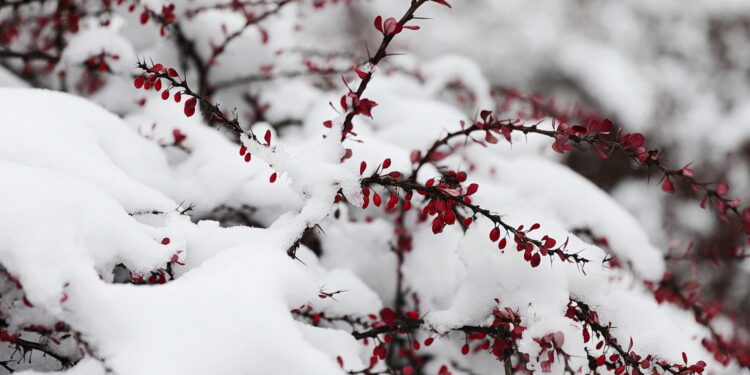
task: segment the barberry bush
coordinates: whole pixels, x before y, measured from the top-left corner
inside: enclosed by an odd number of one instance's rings
[[[647,126],[645,122],[697,121],[696,109],[671,112],[659,109],[659,89],[673,93],[672,107],[703,103],[703,118],[738,118],[743,112],[744,88],[681,96],[668,88],[681,78],[693,89],[716,73],[691,60],[679,64],[669,59],[690,49],[674,41],[679,30],[715,48],[727,82],[744,74],[732,47],[748,27],[746,7],[729,1],[697,2],[690,15],[680,14],[683,4],[584,5],[572,0],[544,6],[511,1],[421,0],[205,0],[166,2],[155,0],[0,0],[0,239],[0,371],[81,375],[190,374],[609,374],[750,374],[750,339],[745,296],[750,288],[727,288],[746,281],[750,211],[740,197],[750,186],[741,147],[748,133],[725,124],[718,127]],[[675,44],[670,46],[639,27],[652,25]],[[631,49],[637,39],[652,40],[645,54]],[[736,161],[737,168],[715,166],[723,156]],[[721,99],[733,103],[728,115],[718,110]],[[628,39],[610,30],[631,31]]]

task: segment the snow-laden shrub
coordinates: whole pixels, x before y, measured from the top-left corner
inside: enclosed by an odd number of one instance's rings
[[[549,98],[508,89],[499,94],[482,67],[469,58],[450,54],[426,57],[394,56],[404,41],[432,27],[422,16],[454,5],[442,0],[414,0],[384,5],[342,0],[111,2],[17,0],[0,6],[0,54],[5,88],[0,89],[0,314],[1,368],[33,375],[49,370],[70,374],[489,374],[493,373],[642,374],[748,374],[750,355],[747,333],[728,310],[699,296],[697,284],[670,272],[666,263],[676,256],[650,239],[654,224],[638,220],[598,186],[560,162],[575,153],[649,171],[665,194],[693,191],[697,198],[682,197],[693,206],[705,206],[728,227],[744,242],[750,231],[750,212],[730,193],[728,183],[707,181],[700,171],[668,159],[641,134],[586,109],[556,105]],[[731,242],[721,254],[732,260],[746,257],[744,247]],[[620,113],[626,124],[646,117],[645,110]],[[424,56],[432,31],[420,37],[417,50]],[[351,46],[362,34],[369,49]],[[661,217],[655,207],[642,207],[645,214]],[[602,101],[619,103],[616,89]]]

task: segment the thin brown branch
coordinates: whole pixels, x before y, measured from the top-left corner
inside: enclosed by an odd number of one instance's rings
[[[544,243],[540,241],[527,236],[528,231],[523,231],[508,224],[504,221],[500,215],[495,214],[490,211],[475,204],[469,202],[462,196],[454,196],[435,186],[426,186],[410,180],[393,178],[389,176],[380,176],[375,175],[361,179],[362,186],[378,185],[386,187],[394,187],[402,189],[405,191],[415,191],[423,193],[427,196],[436,197],[445,201],[450,201],[462,206],[471,211],[473,215],[481,215],[502,228],[524,243],[530,243],[541,249],[545,249],[550,256],[557,256],[564,260],[576,263],[582,267],[590,261],[576,253],[570,253],[565,251],[563,246],[550,249],[546,248]]]

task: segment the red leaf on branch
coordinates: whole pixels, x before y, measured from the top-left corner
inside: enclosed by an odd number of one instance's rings
[[[403,27],[395,18],[391,17],[387,19],[386,19],[383,25],[384,30],[383,31],[386,36],[396,35],[402,31]]]
[[[396,316],[394,311],[391,309],[386,307],[382,309],[379,313],[381,319],[386,325],[391,326],[394,324]]]
[[[359,77],[360,79],[364,79],[366,78],[368,74],[358,68],[355,68],[355,72]]]
[[[742,211],[742,218],[744,226],[745,233],[749,235],[750,235],[750,208],[747,208]]]
[[[719,195],[724,195],[728,193],[729,191],[729,185],[725,182],[721,182],[717,185],[716,192]]]
[[[443,0],[432,0],[437,3],[449,7],[447,8],[452,8],[450,4],[447,1]]]
[[[381,16],[377,16],[374,21],[374,25],[376,29],[382,33],[383,33],[382,18]]]
[[[187,136],[178,129],[173,129],[172,133],[173,135],[174,140],[174,144],[179,146],[185,140]]]
[[[187,117],[191,117],[195,112],[195,105],[191,106],[187,104],[188,103],[187,101],[185,105],[184,108],[184,113]]]
[[[421,159],[421,151],[417,150],[413,150],[410,154],[410,161],[414,164],[420,161]]]
[[[494,242],[498,241],[500,236],[500,232],[499,228],[496,227],[492,229],[489,234],[489,237],[492,242]]]
[[[674,193],[675,191],[674,185],[673,184],[670,178],[667,176],[662,184],[661,189],[665,192],[670,193]]]
[[[625,149],[635,149],[642,146],[645,142],[645,136],[640,133],[631,133],[623,136],[621,141]]]
[[[371,100],[367,99],[361,99],[355,106],[354,110],[355,114],[363,114],[371,118],[372,118],[371,111],[376,105],[377,107],[377,103]]]

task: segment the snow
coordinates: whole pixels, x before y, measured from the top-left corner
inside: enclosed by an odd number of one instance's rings
[[[248,371],[266,373],[278,371],[289,373],[309,371],[322,374],[339,372],[337,364],[305,340],[302,333],[289,313],[290,308],[315,295],[314,284],[306,276],[302,264],[290,262],[284,251],[270,242],[256,239],[252,245],[247,244],[228,249],[206,261],[199,268],[187,273],[176,281],[162,286],[141,288],[130,285],[109,285],[99,281],[94,273],[82,274],[72,281],[67,316],[83,333],[85,338],[95,346],[108,365],[118,373],[162,374],[167,373],[201,374],[205,373],[228,374]],[[286,360],[288,353],[295,353],[295,361]],[[135,322],[132,316],[140,316]]]
[[[70,375],[102,375],[106,374],[105,370],[100,362],[95,359],[88,357],[83,359],[71,369],[57,372],[57,373],[61,374]],[[22,375],[40,375],[48,373],[46,372],[40,372],[31,370],[18,372],[17,374]]]
[[[330,216],[339,186],[350,201],[358,202],[357,162],[337,163],[344,151],[336,136],[309,139],[271,135],[271,146],[243,137],[254,162],[238,163],[237,147],[218,134],[191,121],[154,118],[162,132],[144,135],[142,125],[151,108],[124,121],[91,104],[68,95],[38,90],[4,89],[5,137],[0,171],[15,183],[3,186],[3,247],[0,256],[9,273],[18,277],[30,302],[38,309],[71,324],[109,368],[119,374],[282,372],[341,373],[335,359],[340,354],[350,370],[367,362],[346,330],[311,328],[294,320],[289,310],[311,303],[316,311],[365,317],[393,301],[394,280],[382,271],[395,268],[395,256],[390,251],[393,229],[383,212],[368,210],[376,218],[370,223],[351,221],[358,208],[339,207],[338,219]],[[569,353],[584,354],[574,326],[562,317],[570,297],[585,298],[623,331],[638,337],[635,348],[676,360],[673,342],[691,342],[693,335],[679,335],[672,317],[683,313],[662,308],[633,283],[627,272],[603,268],[604,252],[567,232],[583,225],[608,237],[615,253],[630,262],[639,276],[657,280],[664,269],[660,256],[634,219],[591,183],[553,162],[530,155],[513,159],[501,151],[477,163],[471,177],[480,183],[479,204],[498,210],[514,225],[540,222],[545,233],[560,241],[570,236],[570,247],[591,261],[582,274],[576,265],[554,260],[532,269],[515,250],[501,253],[485,238],[490,226],[480,218],[464,235],[454,227],[435,237],[424,223],[416,226],[413,251],[404,263],[405,285],[420,292],[427,325],[441,333],[461,325],[483,323],[497,299],[517,311],[529,328],[519,347],[533,352],[533,338],[552,329],[564,331]],[[266,180],[271,169],[282,175],[272,189],[298,196],[301,202],[278,216],[267,229],[243,227],[221,228],[214,222],[193,223],[177,212],[179,191],[187,186],[205,209],[240,196],[262,193],[247,187],[254,180]],[[131,271],[145,274],[164,265],[178,251],[186,266],[176,266],[176,279],[158,287],[108,283],[107,270],[122,261]],[[305,247],[298,249],[299,262],[285,254],[306,228],[320,225],[323,255],[320,261]],[[167,148],[158,146],[177,125],[187,135],[185,146],[192,152],[181,160],[169,160]],[[426,140],[444,132],[430,119],[436,113],[424,112],[425,121],[414,121],[412,127]],[[355,155],[369,158],[377,166],[378,142],[356,144]],[[213,179],[205,173],[219,165],[226,169],[213,177],[231,185],[223,188],[190,184]],[[476,147],[445,159],[445,165],[460,165],[465,158],[475,159]],[[408,151],[394,152],[394,169],[407,169]],[[391,127],[369,128],[368,137],[390,137]],[[86,362],[74,370],[93,374],[102,369]],[[344,291],[334,299],[320,300],[318,292]],[[708,358],[698,344],[690,349],[691,357]],[[30,111],[31,103],[45,101],[48,111]],[[166,212],[158,215],[128,215],[139,210]],[[252,132],[262,135],[268,127],[257,123]],[[647,307],[651,320],[636,318]],[[614,306],[608,301],[615,292],[621,302]],[[296,353],[294,361],[284,360],[289,352]],[[169,246],[159,243],[164,236],[171,239]],[[173,198],[158,192],[161,187]]]

